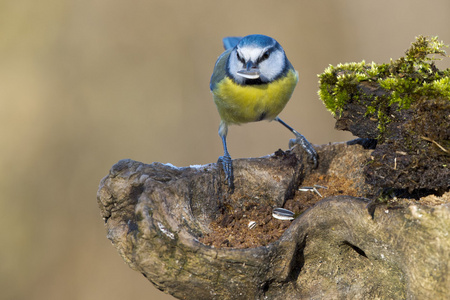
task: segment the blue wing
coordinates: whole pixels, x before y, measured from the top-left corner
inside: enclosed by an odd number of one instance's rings
[[[227,50],[231,48],[234,48],[239,42],[242,38],[243,37],[226,37],[224,38],[223,39],[223,45],[226,51]]]
[[[211,77],[210,84],[210,90],[213,91],[215,87],[215,85],[221,81],[226,75],[226,66],[228,58],[232,50],[233,49],[229,49],[227,50],[221,54],[216,63]]]

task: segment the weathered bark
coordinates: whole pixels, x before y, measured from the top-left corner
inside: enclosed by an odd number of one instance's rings
[[[240,207],[250,200],[277,207],[293,196],[301,182],[311,174],[336,175],[348,178],[361,195],[374,195],[380,191],[365,184],[363,173],[372,151],[357,145],[334,144],[317,147],[321,162],[318,169],[312,171],[297,146],[288,152],[279,151],[273,155],[255,159],[241,159],[233,161],[235,173],[235,189],[233,193],[228,190],[220,165],[212,164],[196,167],[179,168],[158,163],[148,165],[130,160],[121,160],[100,183],[98,201],[110,240],[130,267],[141,273],[160,289],[180,299],[331,299],[341,298],[441,299],[450,294],[450,207],[448,203],[431,207],[416,203],[388,207],[384,204],[375,205],[366,198],[335,196],[324,199],[295,219],[280,239],[266,246],[244,249],[214,248],[203,244],[198,240],[210,229],[209,225],[220,213],[224,206]],[[449,193],[441,197],[448,202]]]

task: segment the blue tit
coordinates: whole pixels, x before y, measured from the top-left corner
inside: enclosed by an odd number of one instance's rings
[[[227,37],[223,39],[225,52],[217,59],[210,82],[210,88],[221,119],[219,130],[219,135],[222,139],[224,155],[219,157],[230,187],[233,185],[233,174],[232,161],[227,148],[226,139],[229,125],[268,120],[276,120],[287,128],[296,136],[295,143],[299,144],[304,148],[313,164],[316,168],[318,159],[316,151],[306,138],[280,119],[278,115],[284,108],[291,96],[298,81],[298,74],[287,58],[281,45],[273,38],[263,35],[249,35],[245,37]]]

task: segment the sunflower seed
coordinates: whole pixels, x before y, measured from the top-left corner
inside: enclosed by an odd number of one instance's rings
[[[257,225],[255,221],[250,221],[248,224],[248,228],[250,229],[254,229],[256,226]]]
[[[280,220],[293,220],[294,218],[294,214],[292,211],[282,208],[274,208],[272,214],[273,217]]]

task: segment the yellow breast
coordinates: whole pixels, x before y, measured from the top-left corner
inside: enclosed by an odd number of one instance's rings
[[[298,81],[298,73],[294,70],[290,70],[287,75],[271,83],[260,85],[239,85],[232,81],[230,78],[226,77],[217,84],[213,90],[214,100],[219,112],[221,119],[228,124],[237,124],[264,120],[272,120],[283,110],[290,98]]]

